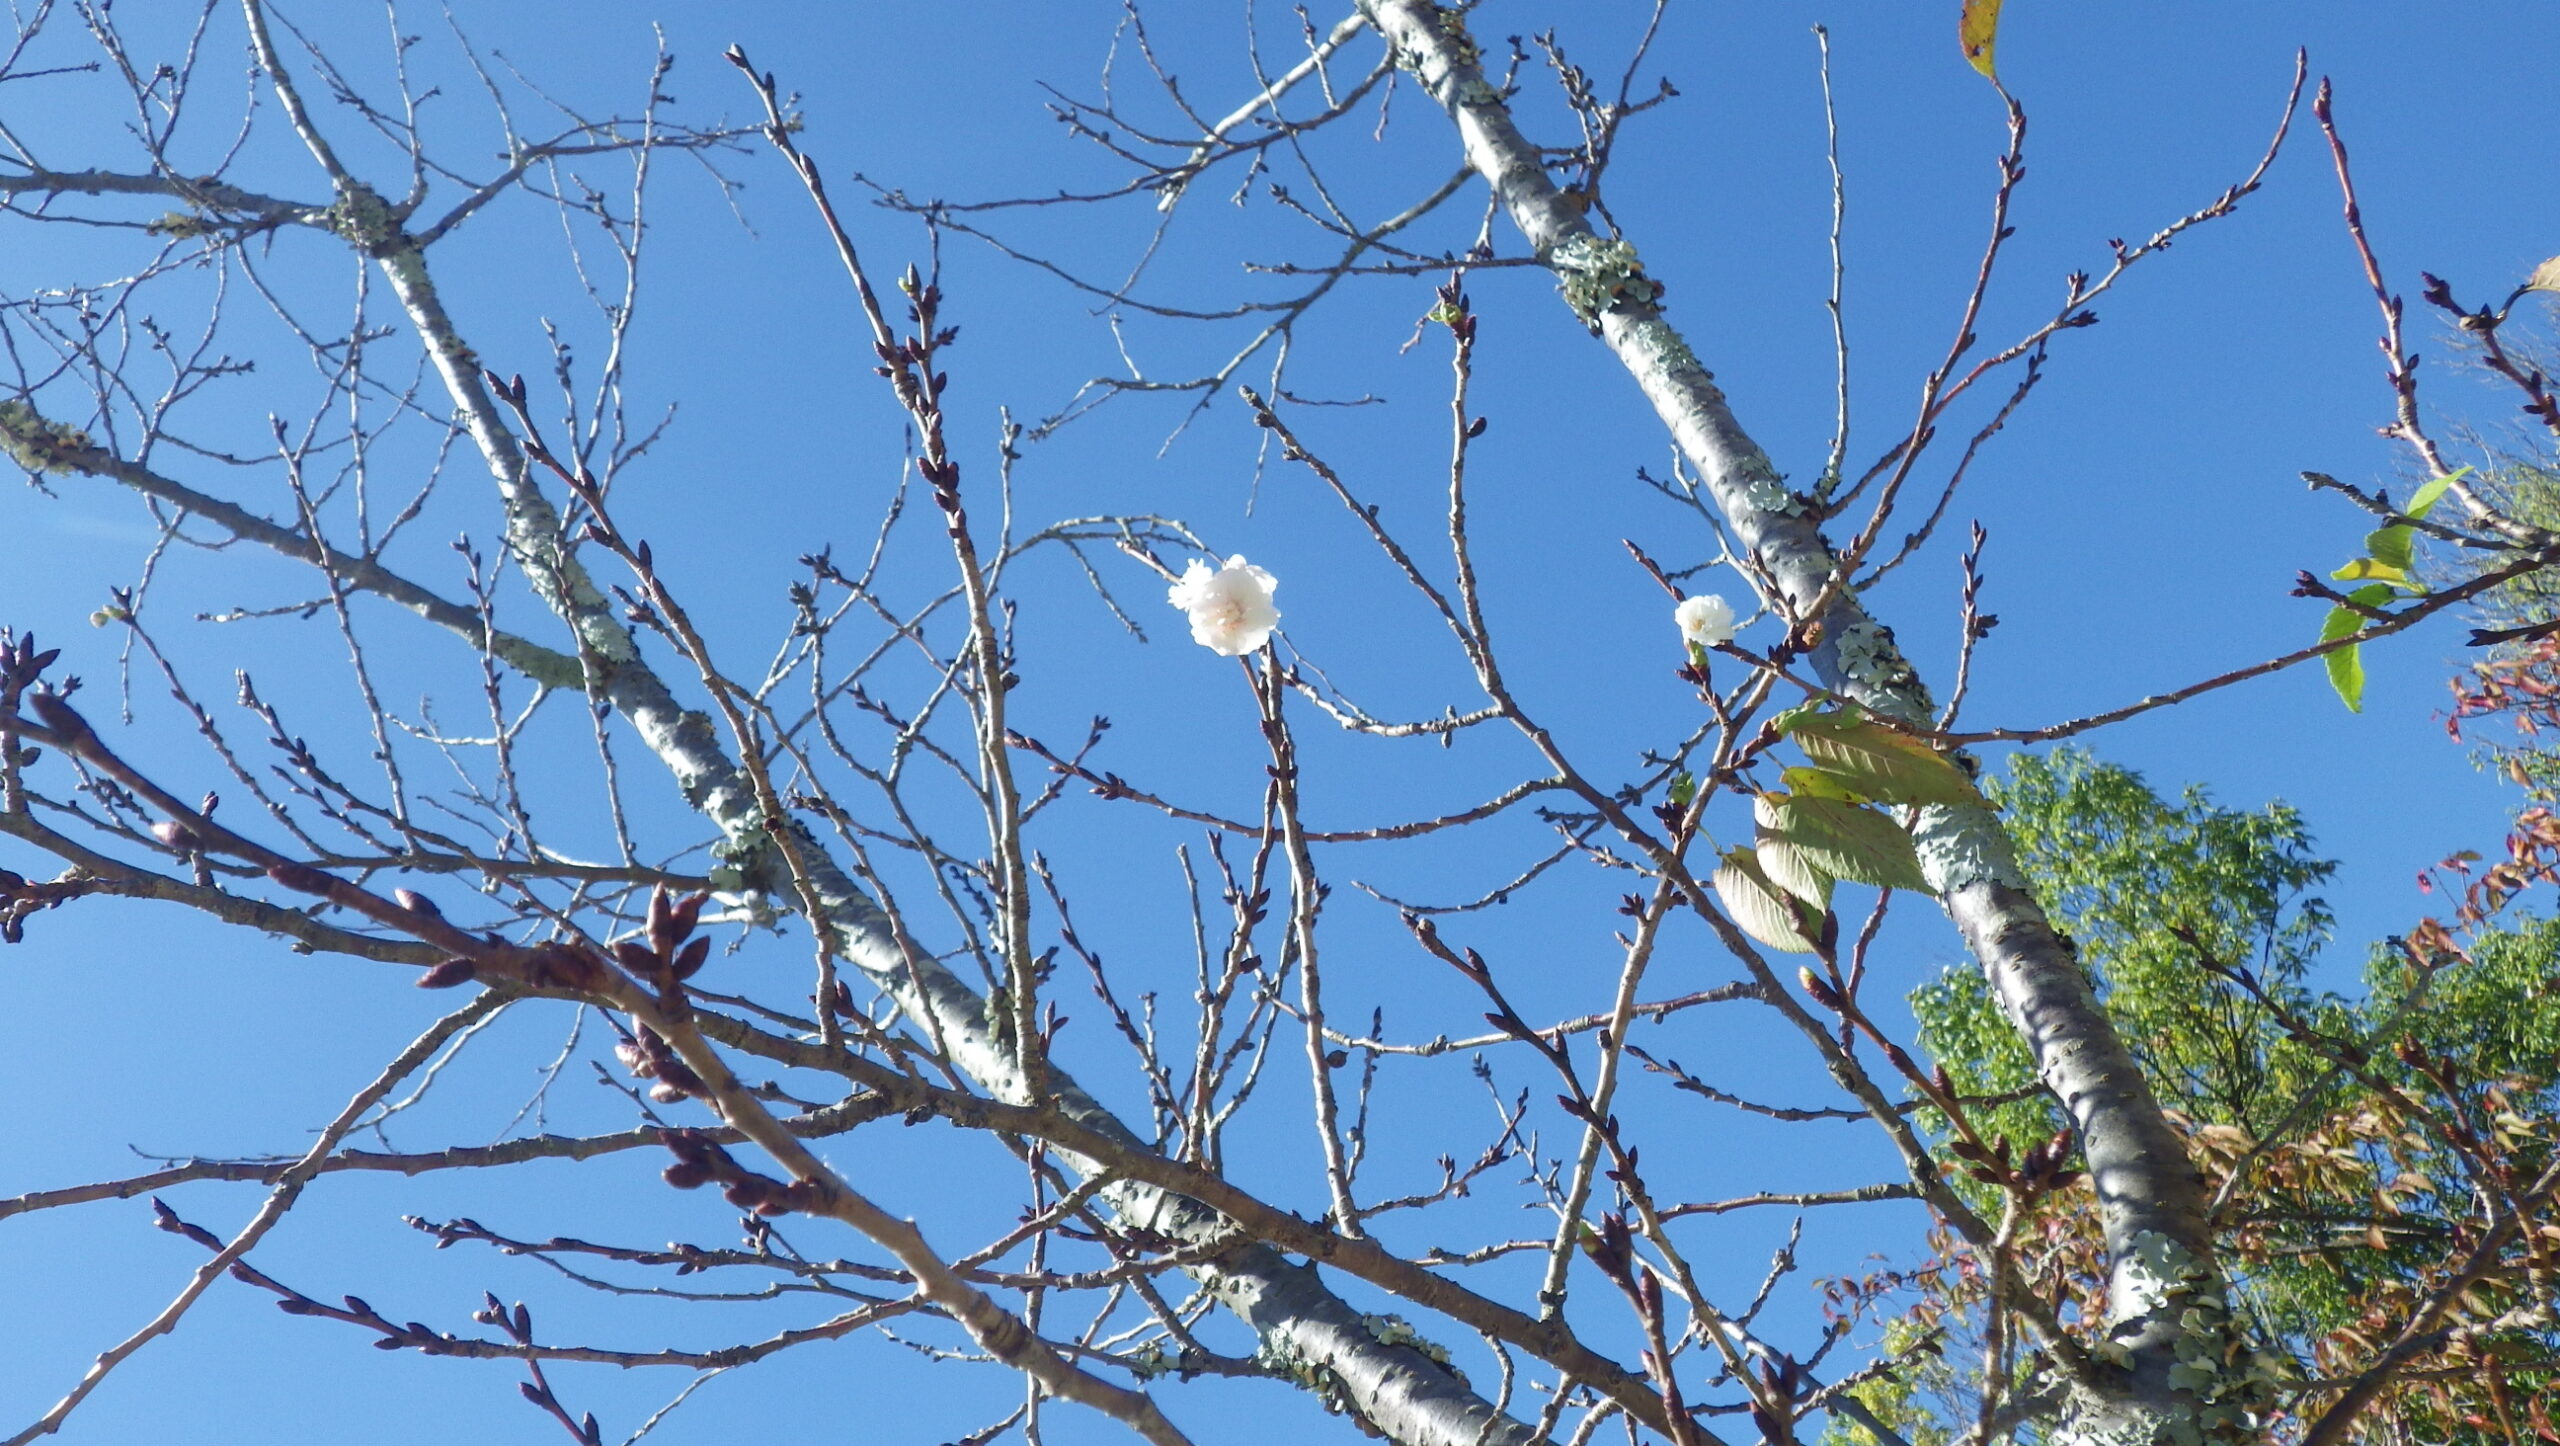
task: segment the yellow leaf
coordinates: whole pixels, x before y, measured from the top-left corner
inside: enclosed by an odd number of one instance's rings
[[[1983,75],[1997,82],[1994,52],[2002,0],[1964,0],[1959,23],[1960,41],[1967,61]]]
[[[2526,289],[2550,292],[2560,292],[2560,256],[2555,256],[2539,264],[2530,275],[2526,283]]]
[[[2382,582],[2405,586],[2411,585],[2410,575],[2403,569],[2367,557],[2357,559],[2330,574],[2334,579],[2353,582]]]

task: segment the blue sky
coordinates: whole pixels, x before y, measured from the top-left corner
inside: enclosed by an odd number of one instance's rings
[[[2374,429],[2389,419],[2374,341],[2380,320],[2338,220],[2338,192],[2307,113],[2264,191],[2141,266],[2100,307],[2101,325],[2063,337],[2047,383],[1975,467],[1944,543],[1871,600],[1942,689],[1956,634],[1954,541],[1978,517],[1990,531],[1986,606],[2003,620],[1981,651],[1966,717],[1976,725],[2036,725],[2092,711],[2301,645],[2319,607],[2287,596],[2294,572],[2342,561],[2366,529],[2363,515],[2302,485],[2301,470],[2405,486],[2409,464]],[[2001,69],[2030,115],[2029,172],[1981,335],[1994,347],[2056,303],[2062,278],[2145,236],[2243,175],[2265,145],[2300,46],[2334,79],[2376,249],[2411,318],[2440,436],[2506,427],[2507,396],[2446,364],[2444,332],[2415,306],[2418,271],[2444,275],[2467,301],[2499,296],[2559,244],[2546,60],[2560,15],[2529,5],[2011,6]],[[1853,464],[1907,428],[1920,377],[1944,349],[1989,224],[1996,99],[1955,52],[1953,5],[1673,5],[1644,74],[1682,95],[1628,125],[1607,199],[1655,274],[1672,314],[1787,473],[1810,477],[1833,428],[1828,177],[1811,25],[1829,23],[1847,177]],[[651,195],[653,231],[629,369],[635,417],[676,409],[664,441],[619,484],[625,529],[650,539],[673,584],[740,672],[760,669],[791,621],[784,585],[804,552],[867,550],[902,457],[902,419],[869,371],[868,343],[845,285],[791,178],[768,153],[720,158],[729,193],[688,162],[667,163]],[[92,903],[32,921],[0,1029],[0,1085],[23,1103],[0,1151],[0,1196],[134,1172],[129,1149],[192,1155],[294,1150],[440,1004],[391,970],[290,954],[167,911]],[[648,74],[655,20],[679,60],[666,85],[686,120],[744,119],[753,104],[718,53],[734,41],[801,94],[806,131],[877,276],[923,254],[913,221],[863,206],[859,173],[952,202],[1089,188],[1125,171],[1044,113],[1044,85],[1095,95],[1119,12],[1104,4],[457,5],[469,36],[573,106],[626,109]],[[1710,547],[1694,521],[1645,491],[1634,470],[1666,466],[1667,448],[1635,390],[1530,270],[1483,272],[1468,289],[1485,319],[1473,407],[1492,422],[1471,463],[1481,566],[1506,667],[1532,707],[1596,774],[1628,777],[1638,753],[1693,727],[1696,705],[1669,672],[1679,659],[1653,585],[1625,559],[1621,538],[1684,566]],[[2223,802],[2295,804],[2343,866],[2329,894],[2349,961],[2427,906],[2410,879],[2440,856],[2493,845],[2512,800],[2475,772],[2439,721],[2460,628],[2449,623],[2369,650],[2366,710],[2354,717],[2303,669],[2153,715],[2090,741],[2166,788],[2202,782]],[[1303,472],[1257,460],[1261,439],[1231,398],[1184,426],[1185,399],[1123,398],[1026,449],[1015,469],[1016,515],[1030,522],[1103,512],[1175,515],[1280,577],[1290,643],[1379,716],[1426,716],[1474,702],[1454,649]],[[319,1297],[355,1291],[392,1313],[460,1330],[483,1288],[533,1300],[546,1331],[653,1346],[747,1339],[778,1316],[594,1297],[533,1264],[431,1251],[401,1215],[474,1214],[500,1229],[723,1243],[725,1211],[655,1186],[651,1162],[545,1170],[514,1183],[333,1177],[258,1258]],[[505,1371],[382,1353],[221,1287],[76,1417],[64,1440],[539,1439]],[[1221,812],[1250,813],[1261,782],[1259,745],[1235,666],[1190,647],[1148,573],[1097,557],[1151,643],[1115,622],[1063,555],[1028,560],[1014,580],[1024,680],[1016,726],[1071,744],[1095,712],[1116,723],[1101,760],[1135,782]],[[1238,323],[1177,323],[1124,311],[1117,332],[1085,296],[968,238],[946,238],[955,439],[973,486],[991,488],[999,408],[1034,421],[1133,361],[1151,375],[1189,375],[1241,343]],[[1379,403],[1296,413],[1310,442],[1419,547],[1435,539],[1446,449],[1447,354],[1437,335],[1408,348],[1431,278],[1370,279],[1343,287],[1302,325],[1286,383],[1295,396]],[[195,1263],[137,1201],[0,1220],[0,1275],[28,1307],[0,1332],[0,1430],[14,1430],[161,1303]],[[358,770],[369,746],[327,617],[211,627],[197,613],[303,601],[312,585],[279,565],[233,552],[176,554],[148,607],[193,685],[226,699],[248,668],[296,725]],[[864,1441],[945,1441],[997,1415],[994,1378],[890,1348],[797,1353],[712,1385],[652,1438],[672,1442],[849,1428]],[[1392,1038],[1475,1030],[1477,1006],[1352,881],[1400,896],[1465,897],[1536,858],[1546,837],[1531,820],[1398,853],[1335,849],[1327,920],[1340,1007],[1384,1009]],[[111,585],[130,584],[153,531],[129,501],[79,478],[0,499],[0,619],[64,647],[106,716],[117,638],[83,625]],[[1187,990],[1187,929],[1173,849],[1197,836],[1126,804],[1070,798],[1037,838],[1072,891],[1081,929],[1138,988]],[[589,369],[602,357],[555,215],[529,202],[476,218],[433,258],[466,336],[500,370],[541,377],[555,317]],[[1530,1015],[1598,1009],[1615,975],[1608,900],[1625,886],[1585,864],[1449,928],[1485,952]],[[1484,737],[1444,751],[1321,735],[1305,717],[1311,815],[1352,828],[1464,806],[1534,766],[1514,739]],[[1177,216],[1137,295],[1210,311],[1297,284],[1239,262],[1317,260],[1334,246],[1265,196],[1206,181]],[[894,1207],[930,1220],[955,1249],[1002,1231],[1013,1188],[994,1152],[930,1128],[857,1133],[829,1152]],[[1664,1115],[1683,1189],[1801,1188],[1879,1178],[1875,1151],[1837,1139],[1740,1127],[1727,1117]],[[1403,93],[1370,105],[1317,158],[1332,197],[1373,222],[1421,195],[1457,164],[1446,120]],[[470,1051],[434,1102],[391,1127],[409,1148],[487,1137],[562,1047],[566,1015],[515,1012]],[[1436,1173],[1426,1161],[1481,1147],[1491,1107],[1447,1061],[1382,1082],[1382,1193]],[[94,76],[0,86],[0,115],[50,166],[124,164],[127,105]],[[199,406],[198,434],[253,452],[271,412],[309,410],[309,364],[260,304],[242,300],[236,341],[262,370]],[[1104,281],[1124,275],[1148,242],[1145,202],[993,213],[986,225],[1012,244]],[[1700,1015],[1657,1044],[1723,1082],[1811,1102],[1819,1081],[1789,1040]],[[1231,6],[1168,6],[1150,30],[1187,94],[1222,112],[1249,90],[1241,23]],[[406,13],[440,146],[480,171],[496,144],[439,14]],[[1554,27],[1577,62],[1614,81],[1646,8],[1488,6],[1480,36]],[[0,281],[11,294],[114,273],[122,240],[12,221]],[[477,692],[468,660],[387,612],[360,616],[403,700],[435,691],[466,719]],[[1314,1407],[1268,1385],[1166,1392],[1207,1439],[1270,1440],[1314,1428]],[[562,846],[601,850],[592,754],[568,719],[531,784]],[[1319,1209],[1310,1142],[1285,1081],[1238,1175],[1294,1209]],[[288,236],[253,257],[285,309],[342,319],[349,264],[324,241]],[[495,513],[465,465],[439,484],[404,558],[450,587],[451,537],[487,545]],[[116,737],[186,789],[217,782],[159,684],[137,673],[135,722]],[[389,73],[381,13],[306,2],[286,10],[363,88]],[[239,22],[227,9],[209,29],[202,125],[179,149],[206,165],[230,141],[242,74]],[[678,1378],[568,1369],[566,1396],[625,1435]],[[1713,1287],[1747,1292],[1787,1222],[1757,1218],[1701,1233]],[[1934,914],[1906,909],[1878,966],[1903,987],[1958,961],[1958,943]],[[325,189],[262,112],[234,179],[297,198]],[[1908,1221],[1808,1225],[1816,1273],[1909,1248]],[[755,939],[718,967],[778,998],[797,988],[797,939]],[[1078,992],[1078,1072],[1116,1103],[1140,1098]],[[145,67],[171,50],[191,12],[169,1],[120,7]],[[628,1108],[583,1077],[552,1096],[554,1128],[618,1127]],[[909,598],[948,567],[911,518],[884,578]],[[1730,975],[1705,940],[1680,939],[1656,975],[1662,993]],[[172,1202],[213,1229],[235,1228],[256,1206],[236,1187],[194,1186]],[[687,836],[668,790],[635,789],[635,819],[653,841]],[[1466,244],[1480,204],[1471,193],[1415,235],[1425,249]],[[279,505],[269,476],[181,459],[206,484]],[[1523,117],[1550,140],[1568,133],[1533,57]],[[1516,1194],[1474,1204],[1476,1228],[1511,1231]],[[414,437],[379,463],[422,479],[431,455]],[[1141,118],[1174,123],[1124,68],[1120,95]],[[1266,54],[1286,54],[1296,21],[1264,8]],[[1517,1059],[1500,1062],[1505,1090],[1542,1083]],[[1784,1297],[1776,1318],[1810,1320],[1809,1291]],[[86,59],[79,36],[55,36],[56,63]],[[390,158],[345,142],[396,190]],[[1061,1414],[1053,1439],[1103,1439]]]

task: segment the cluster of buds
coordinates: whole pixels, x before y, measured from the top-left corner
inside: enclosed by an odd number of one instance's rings
[[[2023,1204],[2068,1187],[2081,1179],[2083,1172],[2067,1165],[2072,1153],[2072,1135],[2068,1127],[2027,1150],[2023,1158],[2014,1160],[2011,1142],[2002,1135],[1988,1148],[1969,1140],[1953,1140],[1948,1146],[1949,1153],[1967,1162],[1968,1174],[1985,1183],[1997,1185],[2018,1195]]]
[[[544,1373],[530,1354],[535,1343],[529,1308],[520,1301],[510,1309],[493,1294],[484,1292],[484,1306],[473,1314],[474,1321],[496,1328],[528,1353],[527,1365],[532,1379],[519,1383],[518,1389],[525,1399],[560,1422],[584,1446],[602,1446],[601,1425],[591,1411],[575,1419],[558,1399]]]
[[[5,868],[0,868],[0,943],[23,943],[24,921],[26,917],[100,890],[101,881],[84,877],[69,876],[50,882],[31,881]]]
[[[662,1129],[659,1139],[677,1159],[663,1171],[664,1180],[678,1189],[694,1189],[713,1182],[723,1186],[723,1197],[731,1204],[760,1216],[773,1217],[814,1208],[818,1203],[818,1187],[807,1181],[784,1182],[747,1170],[705,1131],[686,1129]]]
[[[675,1103],[688,1098],[706,1096],[709,1092],[701,1078],[675,1054],[664,1039],[646,1025],[640,1025],[633,1036],[616,1046],[616,1055],[635,1077],[656,1080],[649,1092],[651,1098],[661,1103]]]
[[[1803,1369],[1791,1356],[1780,1354],[1774,1360],[1763,1358],[1755,1363],[1760,1389],[1753,1393],[1755,1400],[1750,1409],[1751,1419],[1765,1441],[1775,1443],[1795,1441],[1794,1422],[1788,1414],[1803,1393]],[[1761,1402],[1775,1403],[1780,1409],[1775,1412]]]
[[[10,639],[0,634],[0,707],[14,711],[25,690],[36,683],[43,671],[59,658],[59,649],[39,651],[33,635],[29,633]]]
[[[941,399],[948,386],[948,374],[934,370],[935,353],[955,343],[959,328],[942,326],[938,318],[944,292],[910,264],[897,281],[899,290],[908,300],[908,319],[918,330],[897,342],[874,342],[881,363],[874,371],[889,381],[900,403],[924,430],[926,445],[917,463],[918,473],[930,484],[935,505],[947,516],[947,529],[956,537],[960,535],[960,465],[941,443],[942,418]],[[874,312],[874,322],[885,330],[885,321]]]
[[[1681,1443],[1696,1439],[1687,1429],[1689,1414],[1678,1385],[1669,1348],[1670,1331],[1661,1279],[1657,1271],[1638,1258],[1632,1232],[1623,1214],[1606,1211],[1596,1227],[1583,1223],[1578,1242],[1586,1257],[1626,1296],[1636,1313],[1648,1345],[1639,1352],[1639,1360],[1658,1391],[1664,1412],[1672,1423],[1671,1439]],[[1769,1443],[1787,1443],[1791,1438],[1782,1431],[1766,1432]]]
[[[538,944],[523,953],[516,977],[527,987],[591,994],[604,984],[608,967],[600,956],[582,942],[553,940]],[[417,987],[432,989],[451,988],[470,982],[479,975],[479,962],[467,956],[453,956],[427,969],[416,982]],[[487,941],[493,949],[505,947],[492,937]],[[403,902],[419,897],[402,890]]]
[[[709,936],[695,937],[701,912],[710,896],[700,892],[675,900],[662,885],[651,893],[644,939],[624,939],[613,946],[615,960],[636,978],[656,984],[663,998],[673,1000],[681,994],[678,986],[698,972],[707,959],[711,943]]]

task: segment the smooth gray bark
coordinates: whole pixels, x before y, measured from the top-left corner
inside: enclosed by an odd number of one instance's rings
[[[2096,1190],[2111,1266],[2110,1340],[2122,1346],[2123,1377],[2077,1393],[2075,1432],[2112,1441],[2192,1439],[2207,1427],[2228,1427],[2235,1412],[2213,1408],[2219,1379],[2235,1370],[2199,1178],[2136,1063],[2095,999],[2089,978],[2030,893],[2007,834],[1988,807],[1929,807],[1914,832],[1929,879],[2037,1062],[2043,1080],[2074,1120]],[[1466,156],[1529,244],[1557,275],[1566,299],[1626,367],[1705,484],[1740,544],[1776,583],[1782,612],[1797,618],[1833,586],[1836,561],[1811,499],[1792,491],[1734,417],[1714,379],[1663,314],[1630,246],[1596,234],[1581,210],[1564,197],[1483,70],[1460,15],[1420,0],[1358,0],[1363,11],[1455,124]],[[1824,684],[1881,713],[1927,728],[1934,712],[1925,689],[1883,628],[1843,584],[1823,612],[1813,662]],[[2172,1370],[2188,1385],[2209,1362],[2216,1379],[2197,1393],[2172,1384]],[[2181,1328],[2181,1315],[2201,1304],[2206,1331]]]

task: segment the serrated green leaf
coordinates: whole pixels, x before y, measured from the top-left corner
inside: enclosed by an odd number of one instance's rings
[[[2362,557],[2354,560],[2329,574],[2335,580],[2358,582],[2380,581],[2384,583],[2403,586],[2411,586],[2411,580],[2405,570],[2370,557]]]
[[[2466,466],[2452,473],[2431,480],[2419,487],[2402,510],[2402,514],[2417,519],[2424,519],[2453,483],[2468,475],[2474,468]]]
[[[2332,687],[2350,711],[2360,713],[2364,679],[2359,643],[2335,650],[2323,658]],[[2349,607],[2333,607],[2324,621],[2319,641],[2328,642],[2358,633],[2369,619]],[[2362,594],[2376,589],[2367,588],[2350,595],[2361,601],[2380,601],[2365,599]],[[2388,587],[2379,589],[2387,595]]]
[[[2351,642],[2321,660],[2330,666],[2330,686],[2337,689],[2337,700],[2347,705],[2351,715],[2365,711],[2365,645],[2361,642]],[[2356,617],[2351,611],[2348,617]]]
[[[1812,761],[1840,781],[1841,785],[1874,801],[1891,804],[1931,803],[1957,805],[1980,802],[1978,791],[1960,766],[1925,743],[1864,718],[1844,722],[1840,715],[1829,715],[1819,726],[1798,727],[1793,738]]]
[[[1860,803],[1872,801],[1869,796],[1859,791],[1854,780],[1845,775],[1816,767],[1793,766],[1782,769],[1782,775],[1787,791]]]
[[[2405,523],[2379,529],[2368,534],[2365,541],[2367,553],[2373,560],[2405,572],[2414,567],[2414,529]]]
[[[1753,850],[1739,847],[1724,855],[1724,864],[1712,875],[1712,885],[1738,927],[1757,941],[1779,952],[1814,953],[1822,922],[1821,912],[1785,891],[1768,877]]]
[[[1882,811],[1836,799],[1765,792],[1756,800],[1755,813],[1764,850],[1773,843],[1795,850],[1809,865],[1837,879],[1924,893],[1932,892],[1923,874],[1910,835]]]

